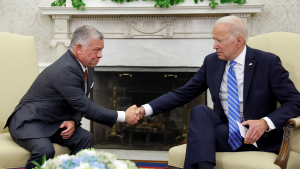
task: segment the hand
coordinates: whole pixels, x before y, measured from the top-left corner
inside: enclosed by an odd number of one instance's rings
[[[60,135],[61,135],[63,139],[68,139],[74,134],[75,128],[75,122],[73,121],[65,121],[61,124],[60,128],[66,128],[66,129],[62,131]]]
[[[135,125],[138,121],[139,119],[140,121],[140,117],[139,116],[135,116],[137,107],[138,106],[134,105],[130,107],[126,110],[125,115],[125,122],[129,125]]]
[[[261,120],[248,120],[243,122],[242,125],[249,125],[249,129],[246,134],[244,141],[245,144],[252,144],[256,142],[264,133],[269,127],[267,123],[264,119],[259,119]]]
[[[142,119],[145,114],[145,110],[143,106],[142,106],[138,108],[137,107],[136,112],[134,116],[135,117],[139,116],[140,119]]]

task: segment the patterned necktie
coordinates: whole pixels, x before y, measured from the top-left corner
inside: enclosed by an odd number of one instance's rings
[[[86,92],[87,79],[87,68],[84,73],[85,77],[85,90]]]
[[[228,143],[232,149],[234,151],[242,145],[242,138],[240,134],[238,126],[236,123],[236,121],[240,122],[241,120],[240,115],[239,102],[238,91],[236,75],[233,69],[233,67],[236,63],[235,61],[231,61],[230,66],[229,70],[228,68],[227,80],[228,100],[228,109],[229,129],[229,136]]]

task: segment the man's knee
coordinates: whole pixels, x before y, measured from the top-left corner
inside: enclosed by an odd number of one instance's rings
[[[55,154],[55,150],[53,146],[53,145],[49,146],[38,146],[31,151],[31,155],[38,157],[44,157],[42,156],[46,155],[46,159],[53,158]]]
[[[211,113],[212,110],[207,106],[205,105],[197,105],[192,109],[191,116],[195,117],[195,116],[199,117],[197,116],[205,116],[210,113]]]
[[[87,132],[85,136],[86,139],[92,141],[93,141],[94,138],[92,133],[91,132]]]
[[[94,138],[92,133],[88,131],[85,130],[85,132],[81,132],[80,137],[82,138],[82,142],[83,141],[87,144],[93,146],[93,142]]]

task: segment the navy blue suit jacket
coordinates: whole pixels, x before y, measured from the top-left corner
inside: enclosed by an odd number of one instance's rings
[[[253,120],[260,119],[264,117],[269,117],[277,129],[270,132],[268,132],[257,141],[259,149],[263,151],[279,151],[283,134],[283,128],[286,122],[291,118],[298,117],[300,114],[300,95],[293,83],[289,78],[289,74],[283,67],[279,57],[273,54],[250,48],[247,46],[244,74],[244,89],[243,93],[244,115],[245,120]],[[154,115],[157,114],[162,113],[191,101],[204,91],[209,89],[211,94],[212,100],[214,104],[214,110],[225,123],[227,119],[219,98],[219,93],[226,62],[226,61],[219,59],[216,53],[212,53],[206,57],[202,66],[196,74],[191,78],[187,84],[175,91],[172,91],[154,100],[149,103],[153,110]],[[277,101],[281,104],[281,108],[277,108]]]

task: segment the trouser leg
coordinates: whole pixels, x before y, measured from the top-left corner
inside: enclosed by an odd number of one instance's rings
[[[218,152],[233,152],[231,148],[228,143],[229,132],[229,128],[228,123],[224,123],[216,113],[212,110],[206,106],[203,105],[199,106],[195,106],[191,114],[191,117],[187,139],[187,143],[186,156],[185,160],[184,169],[198,169],[198,163],[207,161],[216,164],[215,153]],[[252,145],[246,144],[242,144],[242,146],[235,151],[260,151]]]
[[[73,155],[83,149],[92,148],[93,146],[93,134],[90,132],[84,129],[79,126],[80,127],[76,127],[75,130],[74,134],[68,139],[64,139],[60,136],[61,130],[58,131],[60,132],[57,132],[52,136],[50,138],[53,143],[56,143],[63,146],[67,146],[70,149],[71,153],[69,154]]]
[[[215,164],[216,162],[215,157],[215,153],[217,150],[217,140],[226,143],[228,138],[226,131],[226,123],[224,127],[223,122],[217,114],[212,110],[206,106],[202,105],[194,107],[191,114],[191,118],[189,126],[189,130],[187,138],[187,145],[185,162],[184,167],[186,169],[194,169],[198,168],[198,163],[206,161]],[[218,149],[225,149],[222,144],[218,145]],[[221,131],[221,133],[215,133]],[[216,126],[218,126],[217,128],[216,130]],[[227,127],[228,129],[228,124]]]
[[[27,139],[20,139],[14,138],[12,135],[13,140],[19,145],[30,152],[30,156],[26,164],[25,168],[27,169],[31,169],[35,167],[35,165],[30,161],[35,161],[40,164],[41,164],[43,155],[46,155],[46,159],[53,158],[55,153],[55,151],[52,143],[50,139],[48,138]]]

